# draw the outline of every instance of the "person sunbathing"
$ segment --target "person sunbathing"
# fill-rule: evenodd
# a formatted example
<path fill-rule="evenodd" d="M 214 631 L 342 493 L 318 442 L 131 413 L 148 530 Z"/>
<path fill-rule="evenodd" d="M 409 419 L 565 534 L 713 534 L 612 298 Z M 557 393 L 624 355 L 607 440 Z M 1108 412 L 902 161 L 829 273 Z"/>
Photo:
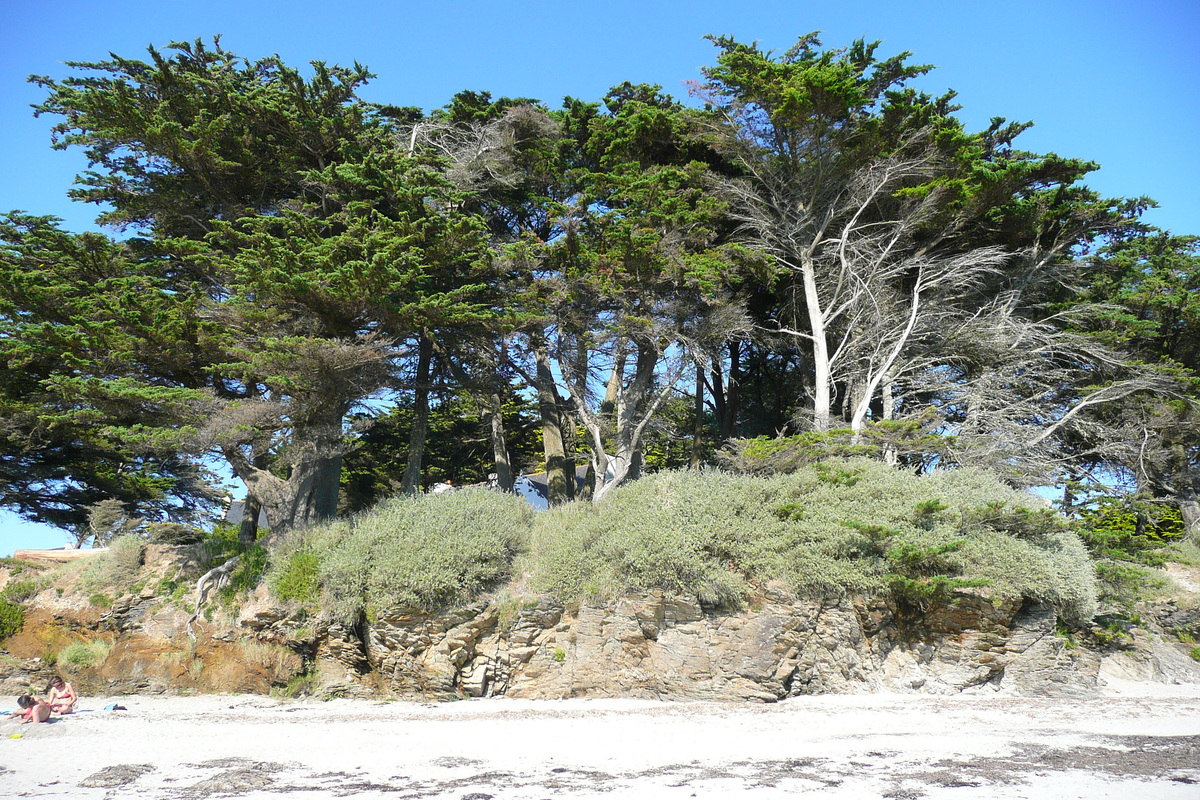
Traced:
<path fill-rule="evenodd" d="M 50 682 L 48 689 L 49 694 L 46 702 L 51 708 L 53 712 L 60 714 L 71 714 L 78 700 L 77 694 L 71 685 L 63 680 L 60 676 L 54 676 Z"/>
<path fill-rule="evenodd" d="M 11 716 L 19 716 L 23 718 L 23 722 L 35 724 L 45 722 L 49 719 L 51 712 L 50 706 L 38 699 L 28 695 L 22 695 L 17 698 L 18 705 L 23 710 L 15 713 Z"/>

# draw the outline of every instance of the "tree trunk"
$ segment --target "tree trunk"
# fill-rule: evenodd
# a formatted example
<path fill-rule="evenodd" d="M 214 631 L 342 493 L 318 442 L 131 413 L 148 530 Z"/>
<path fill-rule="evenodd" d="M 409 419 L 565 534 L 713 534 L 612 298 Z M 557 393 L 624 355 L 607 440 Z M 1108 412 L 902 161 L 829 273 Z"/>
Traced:
<path fill-rule="evenodd" d="M 894 419 L 895 413 L 894 383 L 890 378 L 884 380 L 882 387 L 882 400 L 881 417 L 885 422 Z M 884 448 L 884 462 L 891 466 L 898 466 L 898 453 L 894 444 L 887 444 Z"/>
<path fill-rule="evenodd" d="M 613 489 L 625 482 L 639 478 L 642 460 L 641 441 L 646 422 L 659 403 L 650 399 L 654 389 L 654 374 L 659 354 L 655 345 L 645 342 L 639 342 L 635 375 L 628 385 L 623 387 L 618 397 L 615 419 L 614 454 L 604 454 L 607 464 L 597 464 L 596 488 L 592 501 L 598 503 Z M 601 474 L 600 468 L 606 466 L 605 472 Z"/>
<path fill-rule="evenodd" d="M 243 514 L 239 528 L 239 542 L 245 546 L 253 545 L 259 536 L 259 519 L 262 514 L 263 506 L 257 495 L 248 490 L 244 504 Z M 251 462 L 254 467 L 261 470 L 266 470 L 270 467 L 267 456 L 262 454 L 252 457 Z"/>
<path fill-rule="evenodd" d="M 514 483 L 503 417 L 504 395 L 492 387 L 502 384 L 503 379 L 493 370 L 489 384 L 483 387 L 478 380 L 473 380 L 460 363 L 440 348 L 435 346 L 435 351 L 458 383 L 459 387 L 468 390 L 479 407 L 481 420 L 487 429 L 487 434 L 492 444 L 495 472 L 495 486 L 505 492 L 513 492 Z"/>
<path fill-rule="evenodd" d="M 313 411 L 313 418 L 304 424 L 297 424 L 292 436 L 309 456 L 303 462 L 291 466 L 297 480 L 289 480 L 289 484 L 304 484 L 306 488 L 298 489 L 294 500 L 293 525 L 308 526 L 336 518 L 340 486 L 343 445 L 343 408 L 335 405 Z"/>
<path fill-rule="evenodd" d="M 310 455 L 298 458 L 291 466 L 287 480 L 281 478 L 266 468 L 258 466 L 261 462 L 257 458 L 253 464 L 236 445 L 225 448 L 224 453 L 235 475 L 247 485 L 248 498 L 255 499 L 266 517 L 271 537 L 275 538 L 293 529 L 307 526 L 331 517 L 336 513 L 337 478 L 332 478 L 334 464 L 340 477 L 341 417 L 339 413 L 336 423 L 329 422 L 299 426 L 294 430 L 293 441 L 297 453 Z M 333 513 L 323 516 L 329 505 L 330 487 L 318 487 L 318 478 L 332 483 Z M 239 530 L 239 538 L 250 533 Z M 257 522 L 258 512 L 254 510 L 253 517 Z"/>
<path fill-rule="evenodd" d="M 702 365 L 696 361 L 696 372 L 694 406 L 693 438 L 691 455 L 689 461 L 689 469 L 696 469 L 700 466 L 702 447 L 702 441 L 705 428 L 704 421 L 704 378 Z"/>
<path fill-rule="evenodd" d="M 726 406 L 725 390 L 723 376 L 718 363 L 714 359 L 714 363 L 710 371 L 709 383 L 710 395 L 712 399 L 712 405 L 717 426 L 717 435 L 719 444 L 728 438 L 725 434 Z"/>
<path fill-rule="evenodd" d="M 560 505 L 571 501 L 574 497 L 575 477 L 566 456 L 557 391 L 551 369 L 545 339 L 538 338 L 534 343 L 538 403 L 542 424 L 544 455 L 547 473 L 547 499 L 550 506 Z"/>
<path fill-rule="evenodd" d="M 243 504 L 243 512 L 239 527 L 239 543 L 245 547 L 253 546 L 258 537 L 258 521 L 262 507 L 257 497 L 253 493 L 248 493 Z"/>
<path fill-rule="evenodd" d="M 1076 503 L 1076 494 L 1075 490 L 1078 485 L 1079 475 L 1077 471 L 1072 468 L 1067 468 L 1063 483 L 1063 494 L 1061 504 L 1061 512 L 1065 515 L 1069 517 L 1074 515 Z"/>
<path fill-rule="evenodd" d="M 319 459 L 314 477 L 310 503 L 312 522 L 321 522 L 336 518 L 340 493 L 340 480 L 342 465 L 342 455 Z"/>
<path fill-rule="evenodd" d="M 909 315 L 905 329 L 899 337 L 881 367 L 868 376 L 862 391 L 862 397 L 855 407 L 851 420 L 851 426 L 854 432 L 853 443 L 858 444 L 864 427 L 871 399 L 876 390 L 889 374 L 903 349 L 912 334 L 918 318 L 918 313 L 922 305 L 920 290 L 920 276 L 912 292 Z"/>
<path fill-rule="evenodd" d="M 606 393 L 599 410 L 603 416 L 610 416 L 614 413 L 622 385 L 627 361 L 627 352 L 623 343 L 618 348 L 609 380 L 606 386 Z"/>
<path fill-rule="evenodd" d="M 266 470 L 256 468 L 243 458 L 229 458 L 235 474 L 246 483 L 249 494 L 256 498 L 266 516 L 271 537 L 275 538 L 308 522 L 313 478 L 316 471 L 313 461 L 304 461 L 295 465 L 289 478 L 285 480 Z"/>
<path fill-rule="evenodd" d="M 596 475 L 593 465 L 588 465 L 583 483 L 576 499 L 585 502 L 593 502 L 596 485 Z"/>
<path fill-rule="evenodd" d="M 1200 499 L 1193 484 L 1185 483 L 1175 496 L 1183 520 L 1185 536 L 1196 545 L 1200 545 Z"/>
<path fill-rule="evenodd" d="M 852 428 L 858 436 L 865 426 L 866 418 L 869 412 L 870 398 L 867 394 L 867 385 L 864 381 L 854 380 L 847 385 L 846 393 L 847 399 L 844 408 L 846 415 L 846 420 L 851 423 Z"/>
<path fill-rule="evenodd" d="M 490 407 L 486 414 L 493 450 L 496 476 L 496 485 L 502 492 L 513 492 L 514 480 L 507 445 L 503 417 L 503 401 L 500 395 L 495 392 L 487 397 Z"/>
<path fill-rule="evenodd" d="M 432 342 L 427 333 L 422 330 L 418 345 L 418 356 L 415 383 L 413 418 L 406 466 L 401 485 L 401 492 L 406 495 L 414 495 L 420 491 L 424 447 L 427 436 L 432 353 Z"/>
<path fill-rule="evenodd" d="M 810 257 L 806 256 L 801 259 L 801 272 L 804 289 L 807 315 L 812 334 L 814 371 L 812 424 L 814 430 L 823 432 L 829 430 L 831 419 L 832 368 L 826 337 L 825 323 L 816 284 L 815 265 Z"/>
<path fill-rule="evenodd" d="M 732 437 L 736 431 L 740 405 L 740 344 L 736 341 L 730 341 L 729 346 L 730 367 L 727 379 L 723 373 L 718 359 L 714 359 L 710 374 L 710 382 L 709 386 L 717 429 L 717 445 L 722 444 Z"/>
<path fill-rule="evenodd" d="M 723 442 L 733 437 L 737 431 L 737 424 L 740 413 L 741 361 L 741 350 L 740 343 L 732 340 L 729 344 L 730 362 L 727 383 L 725 405 L 725 410 L 721 420 L 721 438 Z"/>

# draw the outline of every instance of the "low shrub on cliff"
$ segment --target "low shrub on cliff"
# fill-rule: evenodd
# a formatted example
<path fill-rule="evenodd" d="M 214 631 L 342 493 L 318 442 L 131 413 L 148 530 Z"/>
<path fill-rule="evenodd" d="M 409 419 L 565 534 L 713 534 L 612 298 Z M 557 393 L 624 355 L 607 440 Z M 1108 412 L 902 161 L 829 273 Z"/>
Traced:
<path fill-rule="evenodd" d="M 144 554 L 144 542 L 136 535 L 125 535 L 117 538 L 110 543 L 106 552 L 89 560 L 84 577 L 85 583 L 91 588 L 106 587 L 124 588 L 133 584 L 137 578 L 141 568 Z"/>
<path fill-rule="evenodd" d="M 0 568 L 7 570 L 10 577 L 15 577 L 27 570 L 32 570 L 37 571 L 41 568 L 26 562 L 9 557 L 0 557 Z"/>
<path fill-rule="evenodd" d="M 269 587 L 274 595 L 282 600 L 309 603 L 319 600 L 320 561 L 316 553 L 308 550 L 291 550 L 278 559 L 278 566 L 269 573 Z"/>
<path fill-rule="evenodd" d="M 103 662 L 107 657 L 110 649 L 108 644 L 100 640 L 83 642 L 75 642 L 68 645 L 57 653 L 56 664 L 74 668 L 91 668 Z"/>
<path fill-rule="evenodd" d="M 1067 619 L 1085 619 L 1094 609 L 1096 586 L 1091 563 L 1079 539 L 1057 515 L 1029 509 L 1037 500 L 1008 488 L 985 473 L 961 469 L 919 477 L 870 460 L 834 460 L 773 477 L 735 476 L 711 471 L 662 473 L 618 489 L 600 507 L 573 506 L 544 514 L 535 525 L 528 567 L 536 587 L 566 598 L 613 594 L 632 589 L 659 589 L 697 594 L 706 604 L 735 605 L 751 585 L 779 579 L 801 594 L 819 597 L 854 592 L 902 592 L 918 600 L 968 586 L 988 585 L 995 593 L 1050 603 Z"/>
<path fill-rule="evenodd" d="M 778 535 L 783 525 L 764 509 L 761 479 L 710 472 L 694 473 L 671 472 L 650 477 L 614 491 L 602 505 L 576 504 L 542 514 L 534 526 L 529 564 L 536 588 L 572 600 L 586 595 L 611 596 L 625 590 L 662 589 L 671 592 L 697 594 L 709 604 L 735 604 L 747 589 L 746 575 L 765 571 L 764 554 L 755 545 Z"/>
<path fill-rule="evenodd" d="M 226 606 L 235 606 L 243 595 L 254 590 L 265 576 L 268 568 L 269 556 L 266 550 L 257 544 L 239 548 L 237 553 L 240 559 L 230 574 L 228 583 L 219 591 L 219 597 Z"/>
<path fill-rule="evenodd" d="M 24 611 L 19 605 L 0 599 L 0 642 L 20 631 L 24 623 Z"/>
<path fill-rule="evenodd" d="M 391 500 L 364 514 L 292 536 L 273 552 L 267 582 L 277 596 L 308 603 L 319 597 L 327 612 L 347 622 L 395 607 L 434 608 L 461 603 L 514 574 L 522 575 L 519 591 L 549 592 L 570 603 L 591 596 L 610 597 L 629 590 L 656 590 L 695 595 L 706 605 L 736 607 L 772 580 L 810 598 L 836 597 L 849 593 L 889 595 L 914 610 L 952 601 L 959 590 L 985 586 L 994 594 L 1046 603 L 1071 622 L 1088 618 L 1095 608 L 1096 575 L 1084 546 L 1063 518 L 1038 506 L 1038 499 L 1009 489 L 987 473 L 963 470 L 918 476 L 869 460 L 830 460 L 771 477 L 696 471 L 660 473 L 616 490 L 602 505 L 574 504 L 535 516 L 520 498 L 482 490 Z"/>
<path fill-rule="evenodd" d="M 533 512 L 522 498 L 486 490 L 470 490 L 389 500 L 356 517 L 311 529 L 284 543 L 273 556 L 267 583 L 276 591 L 307 593 L 312 588 L 304 574 L 314 562 L 319 564 L 318 579 L 328 608 L 335 617 L 350 621 L 363 612 L 399 607 L 436 608 L 470 600 L 481 591 L 509 576 L 513 558 L 526 542 Z"/>
<path fill-rule="evenodd" d="M 36 595 L 40 588 L 37 582 L 30 580 L 22 580 L 8 583 L 0 593 L 0 597 L 11 602 L 20 603 Z"/>

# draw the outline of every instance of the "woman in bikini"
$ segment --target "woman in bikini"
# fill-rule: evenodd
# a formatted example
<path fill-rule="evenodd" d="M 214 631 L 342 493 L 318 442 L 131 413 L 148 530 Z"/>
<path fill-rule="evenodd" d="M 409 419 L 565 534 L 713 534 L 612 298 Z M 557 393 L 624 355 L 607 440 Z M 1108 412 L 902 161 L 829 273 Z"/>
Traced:
<path fill-rule="evenodd" d="M 51 714 L 50 706 L 38 699 L 28 695 L 23 695 L 17 698 L 17 702 L 22 711 L 15 713 L 11 716 L 21 716 L 26 723 L 39 723 L 46 722 Z"/>
<path fill-rule="evenodd" d="M 59 676 L 53 676 L 48 689 L 49 695 L 46 702 L 55 713 L 64 714 L 72 713 L 78 700 L 78 696 L 72 686 Z"/>

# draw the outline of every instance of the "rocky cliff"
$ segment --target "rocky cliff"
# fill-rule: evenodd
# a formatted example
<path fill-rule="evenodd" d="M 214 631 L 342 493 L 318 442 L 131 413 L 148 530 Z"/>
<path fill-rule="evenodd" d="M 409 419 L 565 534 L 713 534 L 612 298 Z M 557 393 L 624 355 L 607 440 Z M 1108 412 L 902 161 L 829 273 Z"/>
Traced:
<path fill-rule="evenodd" d="M 135 591 L 98 605 L 77 580 L 64 575 L 25 600 L 26 627 L 6 642 L 7 657 L 0 660 L 0 693 L 14 694 L 43 683 L 53 671 L 64 673 L 87 692 L 269 691 L 290 685 L 291 691 L 349 695 L 383 691 L 400 696 L 434 698 L 501 695 L 526 698 L 629 697 L 684 700 L 771 701 L 799 694 L 889 692 L 1087 695 L 1106 677 L 1200 683 L 1200 669 L 1181 640 L 1200 636 L 1200 616 L 1193 601 L 1161 603 L 1145 624 L 1106 643 L 1057 630 L 1054 612 L 1036 605 L 994 599 L 980 589 L 960 595 L 954 604 L 917 613 L 874 599 L 848 596 L 815 601 L 768 589 L 748 608 L 736 612 L 707 608 L 693 598 L 650 593 L 568 607 L 547 598 L 526 602 L 486 599 L 468 606 L 435 612 L 401 608 L 351 626 L 325 621 L 302 605 L 278 603 L 262 588 L 234 603 L 217 603 L 195 623 L 195 639 L 186 632 L 192 601 L 170 577 L 186 571 L 188 554 L 183 548 L 151 547 Z M 70 644 L 99 642 L 92 661 L 70 656 Z"/>

